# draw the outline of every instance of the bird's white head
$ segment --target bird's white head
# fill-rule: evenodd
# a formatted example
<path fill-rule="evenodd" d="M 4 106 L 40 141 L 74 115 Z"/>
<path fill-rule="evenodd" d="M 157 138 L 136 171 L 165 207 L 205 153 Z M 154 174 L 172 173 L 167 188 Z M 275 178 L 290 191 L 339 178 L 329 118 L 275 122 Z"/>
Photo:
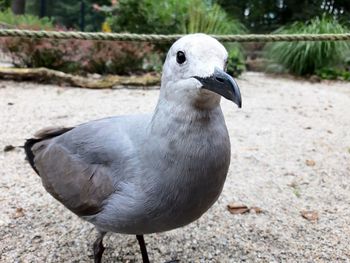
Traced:
<path fill-rule="evenodd" d="M 174 101 L 180 103 L 190 103 L 196 106 L 205 108 L 214 106 L 219 104 L 221 96 L 231 100 L 241 107 L 241 95 L 237 83 L 224 71 L 227 63 L 228 55 L 225 47 L 214 38 L 204 34 L 191 34 L 183 37 L 176 41 L 171 47 L 168 53 L 163 67 L 161 96 L 168 101 Z"/>

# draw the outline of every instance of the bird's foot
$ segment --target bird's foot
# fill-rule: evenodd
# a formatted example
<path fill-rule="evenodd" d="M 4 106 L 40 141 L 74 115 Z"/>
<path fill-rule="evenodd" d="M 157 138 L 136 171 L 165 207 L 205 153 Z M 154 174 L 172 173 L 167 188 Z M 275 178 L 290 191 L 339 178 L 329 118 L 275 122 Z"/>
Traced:
<path fill-rule="evenodd" d="M 99 232 L 98 236 L 95 242 L 94 243 L 93 247 L 94 257 L 94 263 L 101 263 L 102 261 L 102 256 L 105 249 L 105 247 L 103 245 L 103 238 L 106 233 L 102 232 Z"/>

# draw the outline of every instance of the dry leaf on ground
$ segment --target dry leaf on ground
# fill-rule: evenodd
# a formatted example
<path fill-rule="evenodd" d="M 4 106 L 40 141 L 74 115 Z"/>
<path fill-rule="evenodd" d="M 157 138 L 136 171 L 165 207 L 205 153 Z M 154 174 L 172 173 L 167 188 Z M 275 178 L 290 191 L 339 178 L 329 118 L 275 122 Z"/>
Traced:
<path fill-rule="evenodd" d="M 25 215 L 24 213 L 24 209 L 20 207 L 15 209 L 17 210 L 16 211 L 14 215 L 13 216 L 14 219 L 16 219 L 24 216 Z"/>
<path fill-rule="evenodd" d="M 258 214 L 261 213 L 262 213 L 262 209 L 258 207 L 251 207 L 249 208 L 248 206 L 236 203 L 230 203 L 232 204 L 228 204 L 227 207 L 228 211 L 232 214 L 242 214 L 250 212 L 254 212 Z"/>
<path fill-rule="evenodd" d="M 233 203 L 227 205 L 227 208 L 231 214 L 241 214 L 249 212 L 249 208 L 247 206 L 239 204 Z"/>
<path fill-rule="evenodd" d="M 305 162 L 307 166 L 315 166 L 316 164 L 317 163 L 313 160 L 306 160 Z"/>
<path fill-rule="evenodd" d="M 303 218 L 311 222 L 315 222 L 318 221 L 319 217 L 319 216 L 317 211 L 308 211 L 304 210 L 306 211 L 301 211 L 301 214 Z"/>

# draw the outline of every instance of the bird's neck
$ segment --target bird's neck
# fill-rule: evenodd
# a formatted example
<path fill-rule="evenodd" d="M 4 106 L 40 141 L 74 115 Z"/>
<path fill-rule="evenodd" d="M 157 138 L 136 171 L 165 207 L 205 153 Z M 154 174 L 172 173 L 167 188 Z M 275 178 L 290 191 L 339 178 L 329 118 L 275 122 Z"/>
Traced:
<path fill-rule="evenodd" d="M 230 142 L 228 133 L 220 105 L 214 108 L 204 110 L 195 108 L 188 105 L 175 105 L 161 100 L 157 107 L 149 127 L 149 133 L 142 149 L 143 157 L 148 165 L 144 167 L 145 170 L 150 169 L 150 176 L 154 176 L 154 170 L 158 171 L 155 176 L 167 179 L 160 183 L 168 194 L 171 190 L 168 187 L 177 184 L 181 184 L 185 190 L 189 185 L 194 186 L 199 185 L 198 181 L 205 182 L 205 188 L 216 195 L 220 193 L 222 185 L 226 176 L 230 158 Z M 199 189 L 191 189 L 185 192 L 195 192 Z M 211 187 L 215 187 L 214 191 Z"/>
<path fill-rule="evenodd" d="M 150 132 L 154 134 L 160 133 L 164 134 L 165 133 L 173 134 L 177 131 L 184 130 L 188 129 L 199 134 L 206 131 L 205 127 L 213 125 L 221 124 L 225 125 L 223 116 L 219 102 L 214 107 L 199 107 L 194 103 L 186 103 L 186 100 L 182 103 L 171 101 L 163 100 L 159 100 L 157 106 L 153 115 L 150 127 Z"/>

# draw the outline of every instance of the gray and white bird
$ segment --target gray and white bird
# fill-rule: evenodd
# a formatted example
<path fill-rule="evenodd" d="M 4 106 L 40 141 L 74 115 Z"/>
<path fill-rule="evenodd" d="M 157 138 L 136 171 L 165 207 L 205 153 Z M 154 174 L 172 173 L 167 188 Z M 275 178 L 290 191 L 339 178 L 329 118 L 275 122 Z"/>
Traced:
<path fill-rule="evenodd" d="M 182 37 L 173 44 L 168 53 L 163 68 L 159 100 L 153 113 L 146 115 L 134 115 L 111 117 L 93 121 L 69 128 L 47 128 L 36 133 L 35 137 L 26 141 L 25 148 L 27 159 L 40 178 L 46 190 L 67 208 L 77 215 L 95 226 L 99 234 L 93 246 L 95 262 L 100 262 L 104 249 L 102 242 L 105 233 L 112 232 L 137 235 L 144 263 L 149 262 L 143 235 L 151 233 L 166 231 L 186 225 L 197 219 L 213 205 L 222 191 L 230 163 L 230 141 L 220 103 L 221 96 L 231 100 L 241 107 L 241 97 L 239 88 L 233 78 L 224 71 L 228 56 L 226 49 L 216 39 L 204 34 L 193 34 Z"/>

